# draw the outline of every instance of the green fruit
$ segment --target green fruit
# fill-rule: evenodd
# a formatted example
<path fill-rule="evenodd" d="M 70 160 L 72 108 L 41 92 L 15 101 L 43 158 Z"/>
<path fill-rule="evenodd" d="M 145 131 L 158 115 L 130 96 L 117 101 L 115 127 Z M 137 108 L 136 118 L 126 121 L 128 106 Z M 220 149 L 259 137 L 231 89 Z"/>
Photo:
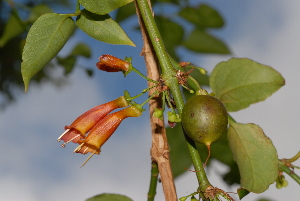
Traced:
<path fill-rule="evenodd" d="M 190 138 L 196 142 L 205 144 L 207 146 L 221 138 L 223 134 L 227 129 L 228 121 L 228 114 L 226 109 L 224 105 L 217 98 L 207 95 L 196 95 L 189 99 L 185 105 L 182 112 L 182 125 L 186 133 Z"/>

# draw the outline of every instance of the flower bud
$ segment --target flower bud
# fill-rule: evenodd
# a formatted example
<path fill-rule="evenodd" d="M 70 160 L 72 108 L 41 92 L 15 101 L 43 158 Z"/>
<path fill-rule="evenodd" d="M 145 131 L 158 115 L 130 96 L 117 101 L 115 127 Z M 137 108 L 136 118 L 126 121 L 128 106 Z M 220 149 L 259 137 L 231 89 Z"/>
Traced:
<path fill-rule="evenodd" d="M 102 145 L 106 142 L 115 131 L 123 120 L 128 117 L 137 117 L 141 116 L 142 112 L 140 110 L 133 106 L 126 108 L 117 112 L 109 114 L 99 121 L 91 130 L 85 139 L 77 141 L 80 145 L 74 150 L 74 152 L 83 154 L 87 154 L 88 152 L 92 153 L 88 158 L 83 164 L 82 166 L 95 154 L 100 154 L 100 149 Z"/>
<path fill-rule="evenodd" d="M 65 126 L 66 131 L 58 138 L 58 141 L 62 140 L 66 143 L 62 144 L 63 148 L 67 143 L 73 141 L 71 142 L 77 143 L 78 140 L 83 139 L 84 139 L 86 133 L 90 131 L 92 127 L 96 125 L 97 121 L 98 122 L 105 116 L 113 110 L 119 108 L 125 107 L 129 105 L 128 104 L 123 95 L 120 97 L 107 103 L 94 107 L 78 117 L 70 126 Z"/>
<path fill-rule="evenodd" d="M 99 57 L 99 62 L 96 63 L 97 68 L 104 71 L 108 72 L 112 72 L 125 71 L 125 72 L 129 70 L 130 64 L 127 62 L 111 55 L 103 55 Z"/>

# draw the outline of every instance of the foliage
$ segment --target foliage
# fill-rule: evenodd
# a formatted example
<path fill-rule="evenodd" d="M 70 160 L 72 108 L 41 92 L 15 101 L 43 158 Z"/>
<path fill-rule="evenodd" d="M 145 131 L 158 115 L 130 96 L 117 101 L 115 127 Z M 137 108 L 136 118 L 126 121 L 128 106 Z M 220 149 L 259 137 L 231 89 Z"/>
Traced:
<path fill-rule="evenodd" d="M 146 0 L 121 0 L 117 1 L 105 0 L 100 1 L 92 0 L 78 0 L 76 9 L 73 13 L 65 14 L 53 13 L 50 7 L 43 4 L 27 6 L 30 11 L 25 21 L 20 18 L 18 9 L 13 8 L 5 24 L 0 40 L 1 64 L 0 91 L 12 99 L 11 88 L 7 87 L 7 82 L 19 87 L 21 79 L 16 76 L 16 68 L 10 68 L 22 58 L 21 68 L 22 76 L 27 92 L 30 81 L 38 82 L 49 77 L 45 70 L 45 66 L 53 66 L 53 58 L 65 69 L 65 75 L 71 73 L 76 64 L 77 56 L 90 57 L 91 53 L 89 47 L 83 43 L 78 43 L 66 57 L 56 56 L 78 28 L 91 37 L 101 42 L 120 45 L 135 45 L 119 24 L 128 18 L 135 15 L 135 10 L 138 10 L 138 16 L 142 24 L 140 29 L 144 37 L 144 42 L 153 48 L 156 62 L 159 66 L 160 78 L 155 80 L 142 74 L 131 65 L 131 58 L 127 58 L 122 62 L 129 66 L 126 71 L 119 69 L 126 76 L 129 72 L 134 72 L 140 75 L 153 85 L 132 97 L 125 91 L 126 107 L 133 109 L 138 115 L 126 109 L 110 114 L 106 114 L 103 118 L 94 122 L 91 132 L 78 133 L 75 127 L 70 128 L 59 138 L 65 141 L 64 145 L 71 142 L 80 144 L 74 152 L 85 154 L 91 150 L 97 148 L 87 160 L 94 154 L 99 154 L 101 145 L 108 139 L 117 127 L 112 116 L 120 121 L 128 117 L 139 117 L 144 110 L 143 106 L 156 97 L 160 98 L 157 108 L 150 110 L 151 114 L 155 111 L 155 120 L 163 124 L 164 112 L 168 112 L 168 119 L 170 127 L 166 128 L 167 136 L 167 143 L 170 147 L 170 163 L 175 178 L 182 174 L 193 164 L 199 185 L 193 194 L 183 197 L 181 201 L 199 194 L 201 200 L 215 200 L 220 198 L 233 199 L 225 191 L 211 185 L 205 173 L 204 165 L 210 166 L 209 161 L 203 165 L 201 158 L 208 158 L 217 160 L 229 167 L 229 171 L 222 176 L 224 181 L 231 185 L 240 182 L 241 188 L 237 189 L 240 199 L 244 197 L 250 192 L 261 193 L 267 190 L 272 183 L 282 181 L 282 171 L 290 175 L 287 169 L 295 167 L 291 165 L 298 157 L 289 162 L 278 160 L 277 152 L 272 142 L 258 125 L 237 123 L 228 113 L 229 123 L 229 129 L 220 140 L 212 144 L 208 152 L 204 145 L 193 142 L 185 133 L 180 122 L 182 109 L 184 104 L 183 99 L 188 100 L 194 92 L 198 94 L 206 91 L 200 86 L 209 85 L 215 97 L 222 101 L 228 112 L 238 111 L 260 101 L 264 101 L 285 84 L 284 78 L 272 68 L 249 59 L 235 58 L 217 64 L 210 76 L 205 74 L 205 69 L 197 67 L 188 62 L 180 63 L 180 56 L 177 49 L 182 47 L 189 51 L 204 54 L 230 54 L 230 50 L 224 42 L 210 33 L 210 29 L 218 29 L 224 26 L 224 20 L 217 10 L 205 4 L 200 4 L 196 7 L 192 7 L 178 0 L 157 0 L 152 2 L 154 7 L 164 4 L 172 4 L 178 8 L 177 14 L 168 16 L 161 14 L 156 15 L 154 20 L 149 6 Z M 127 197 L 115 194 L 102 194 L 88 199 L 88 201 L 107 200 L 132 200 Z M 151 96 L 140 105 L 132 100 L 149 91 Z M 162 163 L 152 153 L 153 161 L 158 164 L 158 169 L 163 178 L 165 169 L 160 169 Z M 110 60 L 105 65 L 109 68 L 115 66 L 117 58 L 109 55 Z M 154 199 L 156 185 L 150 185 L 149 200 Z M 13 62 L 7 64 L 6 52 L 18 52 L 9 57 Z M 193 29 L 188 31 L 179 21 L 189 23 Z M 110 13 L 118 8 L 115 21 L 110 17 Z M 109 131 L 109 136 L 103 137 L 101 131 Z M 292 178 L 299 183 L 300 179 L 293 174 Z M 161 134 L 165 133 L 164 127 L 159 127 Z M 161 155 L 168 155 L 169 147 Z M 169 176 L 169 182 L 173 182 L 171 173 Z M 170 194 L 166 187 L 164 195 Z M 99 117 L 97 110 L 93 116 Z M 91 123 L 90 116 L 85 120 Z M 23 32 L 27 35 L 25 43 Z M 89 144 L 90 139 L 97 142 Z M 64 138 L 71 133 L 72 137 Z M 101 144 L 96 139 L 102 139 Z M 188 90 L 182 93 L 183 88 Z M 121 119 L 118 115 L 123 115 Z"/>

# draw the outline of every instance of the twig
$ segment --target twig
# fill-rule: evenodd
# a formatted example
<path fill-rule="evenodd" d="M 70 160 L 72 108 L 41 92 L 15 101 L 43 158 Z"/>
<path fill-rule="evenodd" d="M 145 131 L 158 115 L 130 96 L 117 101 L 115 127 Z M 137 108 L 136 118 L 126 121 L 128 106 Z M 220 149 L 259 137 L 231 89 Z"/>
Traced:
<path fill-rule="evenodd" d="M 152 161 L 151 166 L 151 177 L 149 189 L 148 194 L 148 201 L 154 201 L 155 195 L 156 195 L 156 191 L 158 176 L 159 172 L 158 174 L 158 166 L 156 162 L 154 161 Z"/>
<path fill-rule="evenodd" d="M 157 118 L 153 117 L 154 108 L 162 108 L 161 98 L 154 98 L 149 101 L 150 119 L 152 135 L 152 145 L 151 152 L 152 160 L 157 162 L 160 175 L 163 187 L 165 199 L 167 201 L 173 201 L 177 200 L 176 190 L 175 187 L 169 159 L 169 148 L 168 146 L 164 121 Z M 155 54 L 153 50 L 143 21 L 140 14 L 139 10 L 138 8 L 137 12 L 144 42 L 144 46 L 142 54 L 144 57 L 147 69 L 147 74 L 150 79 L 154 80 L 158 80 L 160 75 L 157 62 L 155 58 Z M 155 92 L 155 89 L 151 89 L 149 92 L 150 95 Z M 148 87 L 150 87 L 155 83 L 148 82 Z M 137 2 L 135 1 L 137 9 Z"/>

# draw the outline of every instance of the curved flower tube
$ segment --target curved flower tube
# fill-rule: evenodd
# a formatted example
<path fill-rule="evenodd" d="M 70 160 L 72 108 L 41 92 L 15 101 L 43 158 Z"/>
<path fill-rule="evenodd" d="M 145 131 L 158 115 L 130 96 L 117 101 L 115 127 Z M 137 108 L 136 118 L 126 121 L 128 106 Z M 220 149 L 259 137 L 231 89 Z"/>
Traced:
<path fill-rule="evenodd" d="M 115 131 L 123 120 L 128 117 L 137 117 L 141 116 L 142 112 L 136 107 L 135 106 L 131 106 L 129 107 L 114 113 L 110 114 L 109 114 L 102 119 L 94 126 L 85 139 L 81 140 L 77 140 L 80 145 L 74 150 L 74 152 L 83 154 L 87 154 L 88 152 L 92 153 L 82 165 L 81 167 L 95 154 L 100 154 L 100 149 L 102 145 L 106 142 Z"/>
<path fill-rule="evenodd" d="M 99 57 L 99 62 L 96 63 L 97 68 L 104 71 L 108 72 L 112 72 L 127 71 L 129 70 L 130 64 L 127 62 L 111 55 L 103 55 Z"/>
<path fill-rule="evenodd" d="M 61 139 L 62 140 L 66 143 L 62 144 L 63 148 L 68 143 L 72 141 L 73 143 L 77 143 L 79 139 L 83 139 L 85 138 L 85 134 L 91 130 L 96 124 L 98 122 L 109 113 L 113 110 L 119 108 L 125 107 L 129 105 L 123 95 L 120 97 L 107 103 L 94 107 L 78 117 L 70 126 L 65 126 L 66 131 L 58 138 L 58 143 Z"/>

